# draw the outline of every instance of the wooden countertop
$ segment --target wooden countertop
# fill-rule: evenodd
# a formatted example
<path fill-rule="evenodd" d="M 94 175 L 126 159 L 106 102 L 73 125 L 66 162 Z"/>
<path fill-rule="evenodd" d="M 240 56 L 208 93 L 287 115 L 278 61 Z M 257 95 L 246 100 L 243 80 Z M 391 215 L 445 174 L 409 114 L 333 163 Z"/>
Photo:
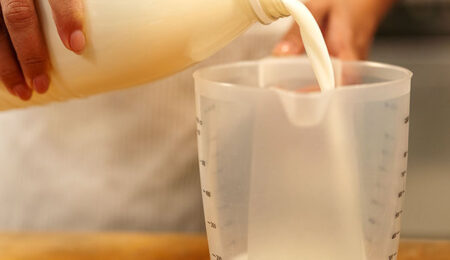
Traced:
<path fill-rule="evenodd" d="M 207 242 L 204 236 L 198 235 L 156 234 L 109 233 L 0 233 L 0 260 L 105 260 L 209 260 Z M 450 241 L 402 241 L 398 260 L 450 260 Z"/>

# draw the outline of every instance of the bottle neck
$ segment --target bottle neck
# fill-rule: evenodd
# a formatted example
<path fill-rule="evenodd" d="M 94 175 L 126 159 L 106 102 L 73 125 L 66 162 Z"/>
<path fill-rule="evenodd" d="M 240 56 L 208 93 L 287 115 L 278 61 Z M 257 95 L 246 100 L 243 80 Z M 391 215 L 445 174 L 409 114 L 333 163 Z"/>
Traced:
<path fill-rule="evenodd" d="M 250 3 L 259 21 L 264 24 L 269 24 L 280 18 L 289 16 L 290 15 L 287 9 L 281 0 L 249 0 Z"/>

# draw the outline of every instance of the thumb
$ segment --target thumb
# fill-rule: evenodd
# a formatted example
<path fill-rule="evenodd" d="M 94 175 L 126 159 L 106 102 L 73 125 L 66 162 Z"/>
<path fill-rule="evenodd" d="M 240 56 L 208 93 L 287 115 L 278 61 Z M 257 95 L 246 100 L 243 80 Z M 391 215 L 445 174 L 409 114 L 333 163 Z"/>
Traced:
<path fill-rule="evenodd" d="M 297 24 L 294 24 L 283 38 L 275 47 L 273 50 L 273 55 L 278 56 L 284 56 L 295 55 L 303 53 L 305 50 L 301 37 L 299 27 Z"/>

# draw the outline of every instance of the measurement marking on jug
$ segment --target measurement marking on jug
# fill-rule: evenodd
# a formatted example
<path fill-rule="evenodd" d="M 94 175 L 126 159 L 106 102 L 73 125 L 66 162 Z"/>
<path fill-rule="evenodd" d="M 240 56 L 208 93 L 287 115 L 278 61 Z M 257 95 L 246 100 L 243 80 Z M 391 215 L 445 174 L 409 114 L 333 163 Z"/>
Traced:
<path fill-rule="evenodd" d="M 215 108 L 215 105 L 211 105 L 211 106 L 205 108 L 204 112 L 207 113 L 211 112 L 211 111 L 215 110 L 216 106 Z"/>
<path fill-rule="evenodd" d="M 397 105 L 393 103 L 386 102 L 385 105 L 386 108 L 390 108 L 392 110 L 397 110 Z"/>
<path fill-rule="evenodd" d="M 200 136 L 201 135 L 201 131 L 199 130 L 197 130 L 197 135 Z"/>
<path fill-rule="evenodd" d="M 410 117 L 408 116 L 407 116 L 404 121 L 405 124 L 408 124 L 409 122 Z"/>
<path fill-rule="evenodd" d="M 230 227 L 234 224 L 233 221 L 229 221 L 227 222 L 222 226 L 225 228 Z M 231 245 L 236 242 L 234 241 L 233 241 L 229 244 Z"/>
<path fill-rule="evenodd" d="M 403 171 L 401 174 L 402 177 L 405 177 L 407 173 L 407 171 Z"/>
<path fill-rule="evenodd" d="M 393 258 L 398 255 L 397 254 L 397 253 L 395 253 L 389 256 L 389 260 L 395 259 Z"/>
<path fill-rule="evenodd" d="M 197 116 L 196 120 L 198 125 L 199 124 L 201 126 L 203 126 L 203 121 L 199 118 Z"/>
<path fill-rule="evenodd" d="M 221 256 L 214 254 L 211 255 L 217 260 L 223 260 L 223 258 Z"/>
<path fill-rule="evenodd" d="M 204 192 L 206 196 L 210 198 L 212 195 L 210 191 L 203 189 L 203 194 Z"/>
<path fill-rule="evenodd" d="M 207 224 L 210 225 L 211 228 L 216 229 L 217 229 L 217 227 L 216 223 L 208 221 Z"/>
<path fill-rule="evenodd" d="M 403 210 L 398 211 L 400 212 L 396 212 L 395 217 L 396 219 L 400 217 L 403 212 Z"/>
<path fill-rule="evenodd" d="M 377 200 L 373 199 L 372 198 L 371 203 L 375 205 L 380 205 L 380 204 Z"/>
<path fill-rule="evenodd" d="M 201 165 L 205 167 L 206 165 L 206 161 L 204 160 L 200 160 Z"/>
<path fill-rule="evenodd" d="M 237 245 L 237 244 L 236 240 L 231 241 L 229 244 L 228 242 L 228 247 L 233 248 Z"/>
<path fill-rule="evenodd" d="M 408 151 L 406 151 L 403 153 L 403 157 L 406 158 L 408 155 Z"/>
<path fill-rule="evenodd" d="M 399 236 L 400 232 L 401 231 L 397 232 L 392 235 L 392 239 L 395 239 Z"/>
<path fill-rule="evenodd" d="M 398 198 L 400 198 L 404 195 L 406 191 L 404 190 L 398 193 Z"/>

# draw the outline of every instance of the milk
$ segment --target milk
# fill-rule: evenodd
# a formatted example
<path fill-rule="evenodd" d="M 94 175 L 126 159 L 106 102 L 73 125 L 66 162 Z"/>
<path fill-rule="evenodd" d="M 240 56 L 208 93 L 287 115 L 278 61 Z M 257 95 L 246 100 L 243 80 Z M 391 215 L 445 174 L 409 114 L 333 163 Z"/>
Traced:
<path fill-rule="evenodd" d="M 303 43 L 307 54 L 312 64 L 317 80 L 322 91 L 327 91 L 335 88 L 335 79 L 331 59 L 320 28 L 313 16 L 305 5 L 297 0 L 283 0 L 284 4 L 299 25 Z"/>

